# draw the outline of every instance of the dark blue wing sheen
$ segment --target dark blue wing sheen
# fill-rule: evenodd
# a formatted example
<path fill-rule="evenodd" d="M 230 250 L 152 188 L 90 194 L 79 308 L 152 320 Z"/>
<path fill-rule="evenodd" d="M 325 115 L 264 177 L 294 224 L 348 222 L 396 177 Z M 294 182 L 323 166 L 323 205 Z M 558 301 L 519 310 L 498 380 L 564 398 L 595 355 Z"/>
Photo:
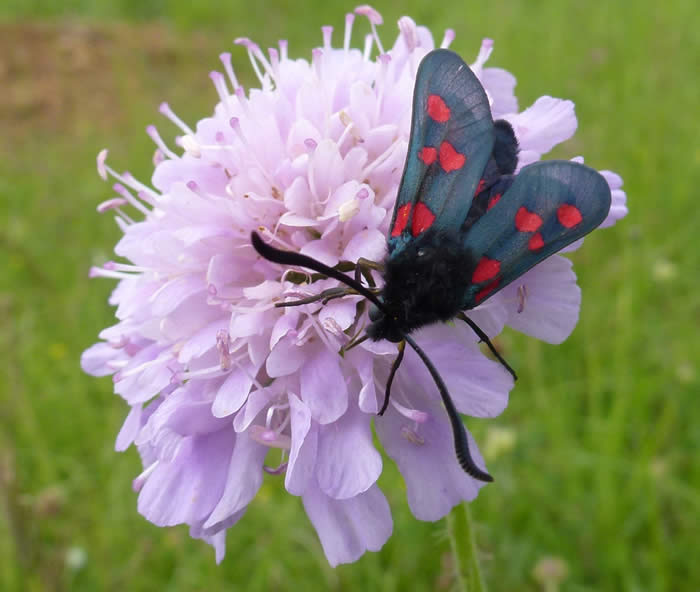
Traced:
<path fill-rule="evenodd" d="M 390 254 L 412 241 L 432 225 L 459 229 L 468 214 L 474 194 L 493 149 L 494 141 L 494 125 L 486 93 L 475 75 L 458 55 L 448 50 L 438 49 L 427 54 L 419 66 L 414 90 L 412 123 L 406 163 L 389 232 L 388 244 Z"/>
<path fill-rule="evenodd" d="M 490 207 L 474 221 L 464 237 L 464 245 L 473 260 L 475 268 L 463 301 L 463 309 L 469 309 L 481 303 L 543 260 L 596 228 L 606 217 L 610 208 L 611 196 L 608 184 L 598 172 L 584 165 L 568 161 L 547 161 L 532 164 L 523 168 L 502 196 L 492 195 Z"/>

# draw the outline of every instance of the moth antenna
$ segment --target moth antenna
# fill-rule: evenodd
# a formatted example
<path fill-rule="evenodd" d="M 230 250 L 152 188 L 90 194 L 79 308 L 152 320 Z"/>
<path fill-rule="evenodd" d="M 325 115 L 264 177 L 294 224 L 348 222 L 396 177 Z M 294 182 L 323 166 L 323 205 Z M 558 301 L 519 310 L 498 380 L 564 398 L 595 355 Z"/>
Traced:
<path fill-rule="evenodd" d="M 433 379 L 437 386 L 450 421 L 453 433 L 455 450 L 458 461 L 465 472 L 475 479 L 487 482 L 493 481 L 493 477 L 485 471 L 478 467 L 470 455 L 468 440 L 464 426 L 445 385 L 439 373 L 425 353 L 409 335 L 404 335 L 404 338 L 419 356 L 429 371 Z"/>
<path fill-rule="evenodd" d="M 295 252 L 278 249 L 264 242 L 257 232 L 253 231 L 251 234 L 251 242 L 256 251 L 264 258 L 272 262 L 287 265 L 291 265 L 303 267 L 316 271 L 324 275 L 335 279 L 345 284 L 372 302 L 379 309 L 385 314 L 389 314 L 387 309 L 378 297 L 359 282 L 341 272 L 318 261 L 308 256 Z"/>
<path fill-rule="evenodd" d="M 398 354 L 392 365 L 389 377 L 388 378 L 385 390 L 385 398 L 381 409 L 378 413 L 378 415 L 382 416 L 386 410 L 390 399 L 391 387 L 396 373 L 404 357 L 405 345 L 406 341 L 404 340 L 398 344 Z"/>

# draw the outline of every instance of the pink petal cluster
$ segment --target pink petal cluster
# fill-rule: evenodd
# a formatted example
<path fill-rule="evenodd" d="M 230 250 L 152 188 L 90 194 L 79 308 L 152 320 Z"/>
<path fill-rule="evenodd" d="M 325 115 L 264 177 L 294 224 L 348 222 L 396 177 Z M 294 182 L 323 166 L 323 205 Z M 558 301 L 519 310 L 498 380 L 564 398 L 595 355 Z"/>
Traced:
<path fill-rule="evenodd" d="M 114 176 L 117 196 L 101 204 L 97 210 L 114 212 L 124 235 L 114 250 L 126 263 L 109 262 L 90 274 L 119 280 L 109 302 L 116 306 L 117 324 L 100 332 L 101 341 L 84 352 L 81 365 L 90 375 L 113 375 L 115 391 L 132 408 L 117 438 L 116 450 L 137 445 L 145 470 L 134 480 L 139 512 L 159 527 L 187 523 L 193 535 L 214 545 L 218 562 L 224 557 L 226 530 L 241 518 L 261 485 L 264 471 L 279 475 L 289 493 L 300 497 L 331 565 L 354 561 L 367 550 L 379 550 L 393 531 L 389 505 L 376 483 L 384 462 L 373 444 L 372 421 L 380 442 L 405 479 L 409 507 L 420 520 L 438 520 L 460 501 L 473 499 L 482 485 L 465 474 L 455 458 L 449 425 L 433 381 L 414 353 L 409 350 L 395 382 L 391 403 L 384 417 L 376 417 L 396 345 L 366 342 L 341 356 L 340 349 L 367 324 L 366 308 L 356 296 L 292 308 L 275 308 L 275 302 L 312 295 L 337 284 L 332 280 L 306 281 L 258 257 L 249 243 L 252 229 L 276 246 L 306 253 L 330 265 L 362 258 L 381 260 L 407 147 L 413 85 L 419 61 L 434 45 L 431 33 L 407 17 L 399 19 L 399 34 L 392 48 L 385 51 L 375 29 L 382 17 L 366 5 L 355 11 L 369 18 L 372 32 L 359 50 L 351 46 L 354 15 L 347 15 L 341 47 L 332 46 L 332 27 L 323 27 L 323 46 L 312 51 L 311 61 L 289 58 L 286 41 L 265 53 L 249 39 L 237 40 L 247 51 L 261 86 L 246 91 L 237 80 L 229 53 L 221 54 L 224 73 L 210 74 L 221 99 L 210 116 L 191 129 L 164 104 L 160 111 L 183 131 L 173 152 L 151 126 L 148 131 L 158 147 L 152 188 L 105 165 L 106 151 L 97 158 L 100 174 Z M 473 318 L 493 337 L 507 325 L 555 344 L 566 338 L 577 322 L 580 294 L 569 260 L 555 255 L 474 311 Z M 460 412 L 477 417 L 494 417 L 505 408 L 513 381 L 506 371 L 481 353 L 474 334 L 466 326 L 434 325 L 418 331 L 415 336 L 442 374 Z M 572 102 L 545 96 L 518 114 L 514 77 L 503 70 L 485 67 L 493 42 L 485 40 L 473 66 L 489 94 L 494 115 L 511 121 L 522 148 L 522 165 L 533 161 L 572 135 L 577 125 Z M 607 225 L 627 213 L 619 176 L 605 172 L 615 199 Z M 455 34 L 447 30 L 440 46 L 448 46 Z M 472 440 L 475 461 L 484 462 Z"/>

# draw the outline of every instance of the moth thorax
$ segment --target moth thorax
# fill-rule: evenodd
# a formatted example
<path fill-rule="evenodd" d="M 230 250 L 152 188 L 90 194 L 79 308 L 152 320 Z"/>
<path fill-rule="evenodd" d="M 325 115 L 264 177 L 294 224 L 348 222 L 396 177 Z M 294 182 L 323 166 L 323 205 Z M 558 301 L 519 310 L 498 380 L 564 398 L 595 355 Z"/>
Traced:
<path fill-rule="evenodd" d="M 409 244 L 399 252 L 392 255 L 385 263 L 385 284 L 382 295 L 386 308 L 390 311 L 396 325 L 402 331 L 407 333 L 423 325 L 451 319 L 461 310 L 465 290 L 475 266 L 471 253 L 463 247 L 457 235 L 434 232 L 426 233 L 418 240 Z"/>

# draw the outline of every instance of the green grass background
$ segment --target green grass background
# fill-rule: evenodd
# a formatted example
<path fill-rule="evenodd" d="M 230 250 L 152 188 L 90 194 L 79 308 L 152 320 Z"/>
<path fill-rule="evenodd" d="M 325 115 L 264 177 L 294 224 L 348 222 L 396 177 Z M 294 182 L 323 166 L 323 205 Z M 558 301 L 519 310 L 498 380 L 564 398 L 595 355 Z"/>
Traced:
<path fill-rule="evenodd" d="M 165 99 L 190 124 L 209 113 L 217 99 L 207 75 L 236 36 L 250 36 L 265 48 L 287 37 L 292 55 L 306 57 L 321 40 L 319 26 L 333 23 L 338 44 L 345 12 L 354 6 L 325 2 L 217 2 L 4 0 L 0 7 L 0 437 L 0 590 L 230 590 L 448 590 L 455 587 L 444 523 L 420 523 L 409 514 L 399 474 L 389 462 L 380 482 L 394 510 L 394 535 L 380 553 L 368 553 L 355 564 L 330 569 L 298 499 L 285 494 L 279 478 L 268 478 L 243 521 L 229 532 L 227 559 L 217 568 L 209 546 L 189 539 L 186 528 L 158 529 L 139 516 L 130 483 L 141 467 L 134 451 L 116 455 L 112 444 L 127 410 L 108 381 L 82 375 L 78 356 L 114 318 L 105 301 L 112 282 L 86 279 L 90 264 L 107 259 L 120 233 L 109 216 L 98 216 L 94 206 L 111 195 L 94 170 L 96 151 L 110 146 L 112 165 L 149 179 L 153 147 L 143 130 L 151 121 L 168 130 L 156 108 Z M 457 30 L 454 48 L 470 60 L 485 35 L 497 41 L 490 63 L 515 73 L 521 108 L 543 93 L 575 100 L 579 122 L 577 137 L 556 150 L 558 157 L 585 154 L 587 163 L 623 175 L 631 213 L 619 226 L 596 234 L 574 258 L 584 296 L 579 327 L 565 344 L 555 347 L 509 332 L 500 341 L 520 377 L 509 407 L 497 420 L 467 420 L 481 443 L 491 440 L 495 428 L 513 430 L 515 446 L 492 456 L 489 466 L 496 479 L 471 506 L 485 577 L 491 591 L 540 590 L 531 570 L 545 557 L 559 557 L 569 569 L 561 590 L 695 591 L 700 589 L 700 427 L 698 415 L 700 340 L 700 269 L 698 188 L 700 184 L 699 106 L 700 26 L 696 1 L 594 2 L 560 0 L 418 1 L 374 3 L 386 19 L 379 31 L 386 46 L 395 38 L 397 18 L 404 13 L 431 27 L 438 40 L 447 26 Z M 243 49 L 233 49 L 239 73 L 250 72 Z M 359 20 L 354 34 L 356 44 L 368 26 Z"/>

